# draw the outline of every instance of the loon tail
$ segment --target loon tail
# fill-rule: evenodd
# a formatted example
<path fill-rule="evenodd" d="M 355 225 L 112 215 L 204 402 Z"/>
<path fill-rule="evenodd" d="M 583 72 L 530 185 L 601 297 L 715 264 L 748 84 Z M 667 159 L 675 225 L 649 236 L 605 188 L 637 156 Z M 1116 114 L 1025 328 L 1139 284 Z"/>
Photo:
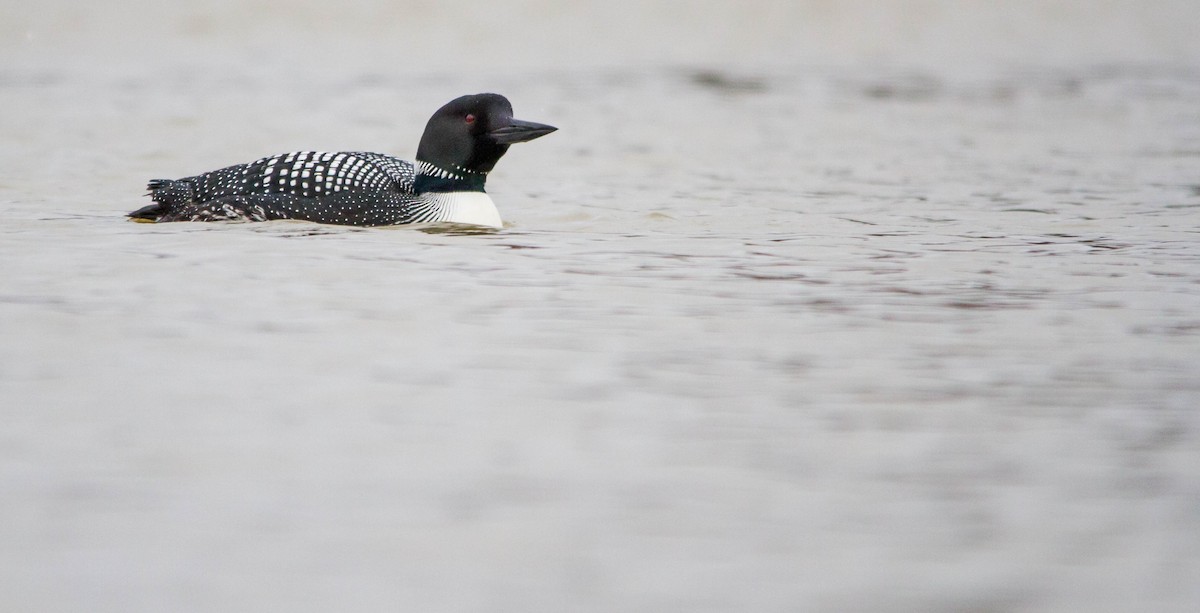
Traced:
<path fill-rule="evenodd" d="M 147 186 L 148 194 L 152 196 L 159 190 L 170 187 L 179 181 L 168 179 L 153 179 L 148 182 Z"/>
<path fill-rule="evenodd" d="M 172 212 L 179 203 L 190 201 L 191 191 L 191 183 L 184 181 L 165 179 L 152 179 L 147 184 L 148 195 L 155 201 L 126 215 L 134 221 L 158 221 L 164 216 Z"/>

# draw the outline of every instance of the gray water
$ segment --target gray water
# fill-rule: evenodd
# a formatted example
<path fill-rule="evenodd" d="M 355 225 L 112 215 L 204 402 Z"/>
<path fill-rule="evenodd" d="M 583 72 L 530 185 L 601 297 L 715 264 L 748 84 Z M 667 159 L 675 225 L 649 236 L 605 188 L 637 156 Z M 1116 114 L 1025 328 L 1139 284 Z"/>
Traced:
<path fill-rule="evenodd" d="M 596 57 L 571 46 L 573 30 L 546 28 L 561 55 L 519 37 L 476 67 L 468 53 L 443 58 L 452 71 L 406 62 L 381 27 L 332 18 L 333 43 L 320 39 L 320 10 L 302 3 L 256 41 L 242 18 L 268 16 L 271 7 L 214 2 L 189 9 L 8 8 L 0 120 L 0 611 L 1072 611 L 1194 611 L 1200 604 L 1200 71 L 1187 22 L 1138 37 L 1120 3 L 1086 14 L 1097 30 L 1057 47 L 1036 27 L 1084 15 L 1013 11 L 1017 40 L 960 47 L 967 59 L 938 67 L 947 38 L 905 36 L 929 19 L 963 39 L 962 24 L 996 22 L 981 4 L 895 2 L 819 12 L 816 3 L 743 3 L 752 16 L 712 45 L 748 54 L 717 63 L 694 35 L 726 31 L 703 19 L 660 32 L 672 54 L 640 39 Z M 295 222 L 143 225 L 126 222 L 150 177 L 178 177 L 291 149 L 376 150 L 411 157 L 428 114 L 452 96 L 486 90 L 506 93 L 521 118 L 560 126 L 560 132 L 510 150 L 488 183 L 508 227 L 492 234 L 441 228 L 344 228 Z M 621 20 L 588 2 L 572 10 L 532 1 L 511 6 L 505 21 L 620 30 Z M 835 33 L 789 48 L 799 56 L 759 58 L 793 24 L 809 33 L 858 20 L 875 26 L 842 44 L 853 57 L 836 66 Z M 453 10 L 412 5 L 437 35 L 453 30 Z M 1141 21 L 1168 27 L 1182 3 L 1158 2 Z M 303 65 L 263 50 L 312 50 L 329 52 Z M 646 19 L 678 14 L 668 2 L 648 2 Z M 1137 44 L 1103 55 L 1118 31 Z M 904 22 L 905 6 L 943 10 Z M 341 61 L 363 49 L 379 52 L 360 64 Z M 495 25 L 476 17 L 471 33 Z"/>

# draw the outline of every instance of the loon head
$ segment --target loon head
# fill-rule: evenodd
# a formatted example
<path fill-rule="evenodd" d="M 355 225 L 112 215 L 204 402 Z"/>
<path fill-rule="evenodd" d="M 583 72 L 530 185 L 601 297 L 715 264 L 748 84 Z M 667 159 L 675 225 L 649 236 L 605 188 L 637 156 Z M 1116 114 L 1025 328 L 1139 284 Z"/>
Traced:
<path fill-rule="evenodd" d="M 558 128 L 547 125 L 514 119 L 510 102 L 502 95 L 485 93 L 460 97 L 439 108 L 428 121 L 416 155 L 417 165 L 416 191 L 483 191 L 487 175 L 512 144 L 529 141 L 552 132 Z"/>

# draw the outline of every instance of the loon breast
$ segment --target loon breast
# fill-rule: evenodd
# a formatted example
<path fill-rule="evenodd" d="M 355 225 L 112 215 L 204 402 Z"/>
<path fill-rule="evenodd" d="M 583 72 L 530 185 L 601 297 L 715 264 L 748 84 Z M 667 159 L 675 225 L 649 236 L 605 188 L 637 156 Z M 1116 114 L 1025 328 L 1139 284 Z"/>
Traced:
<path fill-rule="evenodd" d="M 502 228 L 503 223 L 497 209 L 489 195 L 483 192 L 465 191 L 461 192 L 441 192 L 429 193 L 422 195 L 435 201 L 435 207 L 438 212 L 433 221 L 457 223 Z"/>

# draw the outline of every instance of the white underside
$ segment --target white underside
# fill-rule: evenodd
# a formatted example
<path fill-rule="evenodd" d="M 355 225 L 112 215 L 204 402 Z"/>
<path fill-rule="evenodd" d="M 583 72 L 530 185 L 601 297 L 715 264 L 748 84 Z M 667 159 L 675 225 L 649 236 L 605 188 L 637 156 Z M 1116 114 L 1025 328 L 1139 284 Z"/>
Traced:
<path fill-rule="evenodd" d="M 504 227 L 498 211 L 490 197 L 484 192 L 446 192 L 431 194 L 437 201 L 438 214 L 434 221 L 476 225 L 498 228 Z"/>

